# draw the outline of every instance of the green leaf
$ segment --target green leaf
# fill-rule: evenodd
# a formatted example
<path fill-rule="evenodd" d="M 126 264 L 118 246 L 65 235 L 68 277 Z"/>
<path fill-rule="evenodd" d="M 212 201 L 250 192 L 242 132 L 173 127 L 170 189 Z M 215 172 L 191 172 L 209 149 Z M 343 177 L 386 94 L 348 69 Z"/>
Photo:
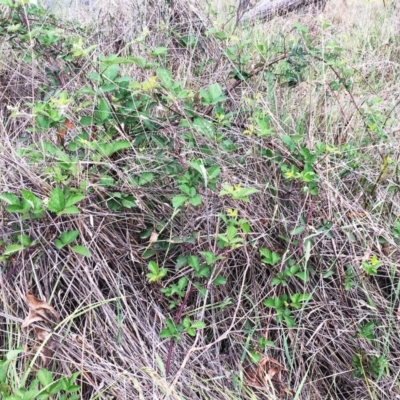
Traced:
<path fill-rule="evenodd" d="M 205 298 L 207 291 L 208 290 L 199 283 L 201 282 L 194 282 L 194 285 L 197 289 L 202 297 Z"/>
<path fill-rule="evenodd" d="M 108 155 L 112 155 L 116 152 L 121 150 L 126 149 L 131 147 L 131 143 L 129 141 L 125 140 L 118 140 L 120 141 L 116 141 L 112 142 L 112 153 Z"/>
<path fill-rule="evenodd" d="M 48 204 L 48 209 L 53 212 L 58 213 L 64 209 L 65 207 L 65 200 L 63 192 L 59 187 L 57 187 L 52 190 Z"/>
<path fill-rule="evenodd" d="M 173 336 L 169 330 L 170 329 L 164 328 L 166 329 L 162 329 L 160 333 L 160 337 L 164 339 L 171 338 L 169 337 Z"/>
<path fill-rule="evenodd" d="M 183 320 L 182 325 L 186 328 L 190 327 L 191 326 L 191 322 L 189 318 L 187 317 L 186 316 Z"/>
<path fill-rule="evenodd" d="M 285 321 L 288 328 L 292 328 L 295 326 L 295 322 L 294 319 L 289 316 L 285 315 L 284 318 Z"/>
<path fill-rule="evenodd" d="M 86 198 L 84 197 L 86 196 L 79 194 L 72 194 L 66 199 L 65 203 L 65 207 L 68 207 L 73 205 Z"/>
<path fill-rule="evenodd" d="M 67 207 L 63 210 L 57 213 L 59 216 L 62 215 L 71 215 L 78 214 L 80 213 L 79 209 L 75 206 L 70 206 L 68 207 Z"/>
<path fill-rule="evenodd" d="M 121 201 L 122 205 L 127 208 L 132 208 L 136 207 L 136 200 L 133 198 L 134 197 L 129 195 L 129 196 L 124 197 Z"/>
<path fill-rule="evenodd" d="M 107 78 L 111 81 L 115 81 L 113 80 L 117 77 L 119 70 L 119 66 L 118 64 L 108 65 L 105 63 L 101 63 L 100 66 L 101 71 L 103 76 Z"/>
<path fill-rule="evenodd" d="M 42 385 L 43 386 L 47 386 L 53 383 L 53 374 L 49 371 L 43 368 L 37 372 L 37 375 L 36 375 L 39 381 Z"/>
<path fill-rule="evenodd" d="M 188 196 L 184 195 L 177 195 L 172 198 L 172 204 L 174 208 L 178 208 L 182 206 L 188 199 Z"/>
<path fill-rule="evenodd" d="M 30 237 L 22 234 L 18 236 L 18 241 L 25 247 L 27 247 L 31 245 L 32 241 Z"/>
<path fill-rule="evenodd" d="M 159 272 L 159 268 L 158 264 L 154 261 L 150 261 L 148 265 L 148 269 L 152 274 L 157 275 Z"/>
<path fill-rule="evenodd" d="M 208 90 L 211 98 L 211 100 L 209 104 L 214 105 L 218 104 L 218 103 L 223 101 L 227 98 L 224 93 L 222 87 L 217 83 L 211 84 Z"/>
<path fill-rule="evenodd" d="M 94 122 L 92 117 L 90 116 L 82 116 L 80 119 L 80 125 L 85 126 L 89 126 L 93 124 Z"/>
<path fill-rule="evenodd" d="M 66 245 L 59 239 L 55 239 L 54 243 L 55 243 L 56 248 L 59 249 L 63 248 Z"/>
<path fill-rule="evenodd" d="M 195 160 L 197 161 L 193 161 L 189 162 L 189 165 L 194 169 L 198 171 L 203 178 L 205 188 L 206 187 L 208 186 L 208 175 L 206 170 L 201 160 Z"/>
<path fill-rule="evenodd" d="M 154 57 L 159 56 L 163 56 L 167 54 L 168 48 L 166 47 L 157 47 L 157 48 L 153 50 L 150 54 Z"/>
<path fill-rule="evenodd" d="M 70 230 L 72 231 L 63 232 L 60 237 L 60 239 L 64 246 L 65 245 L 69 244 L 72 242 L 78 237 L 79 233 L 77 230 Z"/>
<path fill-rule="evenodd" d="M 154 178 L 154 174 L 150 172 L 143 172 L 140 176 L 139 181 L 139 185 L 141 186 L 151 182 Z"/>
<path fill-rule="evenodd" d="M 71 249 L 75 252 L 81 255 L 86 257 L 90 257 L 90 253 L 88 249 L 85 246 L 77 245 L 76 246 L 72 246 Z"/>
<path fill-rule="evenodd" d="M 226 234 L 229 241 L 231 241 L 236 237 L 237 233 L 237 228 L 234 226 L 233 225 L 229 225 L 227 228 L 227 230 Z"/>
<path fill-rule="evenodd" d="M 218 276 L 214 279 L 213 284 L 213 285 L 218 286 L 218 285 L 222 285 L 226 284 L 227 281 L 225 277 L 221 276 Z"/>
<path fill-rule="evenodd" d="M 245 201 L 249 201 L 249 200 L 248 196 L 259 192 L 260 191 L 254 188 L 243 188 L 234 193 L 232 198 L 237 199 Z"/>
<path fill-rule="evenodd" d="M 187 265 L 188 261 L 188 257 L 183 255 L 179 255 L 177 259 L 176 266 L 175 264 L 175 269 L 178 270 Z"/>
<path fill-rule="evenodd" d="M 0 199 L 2 200 L 8 204 L 13 205 L 19 205 L 20 203 L 19 197 L 12 193 L 5 192 L 0 194 Z"/>
<path fill-rule="evenodd" d="M 196 194 L 195 196 L 189 198 L 188 202 L 194 206 L 197 206 L 201 204 L 202 202 L 202 196 L 200 194 Z"/>
<path fill-rule="evenodd" d="M 27 213 L 31 208 L 31 206 L 24 198 L 21 203 L 17 205 L 15 204 L 10 205 L 6 207 L 6 209 L 8 212 L 12 212 Z"/>
<path fill-rule="evenodd" d="M 292 235 L 298 235 L 304 232 L 306 228 L 306 226 L 304 225 L 300 225 L 293 229 L 290 233 Z"/>
<path fill-rule="evenodd" d="M 262 303 L 266 306 L 270 308 L 274 308 L 276 307 L 275 304 L 275 298 L 269 298 L 267 299 Z"/>
<path fill-rule="evenodd" d="M 264 257 L 262 261 L 266 263 L 266 264 L 275 265 L 281 259 L 277 253 L 268 249 L 260 249 L 260 252 Z"/>
<path fill-rule="evenodd" d="M 159 68 L 156 71 L 157 76 L 159 79 L 162 85 L 167 89 L 171 89 L 173 85 L 174 82 L 173 79 L 171 72 L 165 69 Z"/>
<path fill-rule="evenodd" d="M 208 266 L 202 266 L 199 271 L 195 273 L 195 277 L 204 278 L 209 278 L 211 274 L 210 267 Z"/>
<path fill-rule="evenodd" d="M 103 156 L 107 157 L 111 156 L 118 151 L 131 147 L 131 145 L 129 141 L 114 141 L 116 142 L 106 143 L 98 143 L 95 145 L 95 149 Z"/>
<path fill-rule="evenodd" d="M 41 200 L 30 191 L 28 190 L 22 189 L 21 192 L 23 198 L 30 204 L 32 208 L 37 209 L 35 210 L 42 208 L 42 204 Z"/>
<path fill-rule="evenodd" d="M 194 321 L 191 325 L 192 328 L 197 329 L 202 329 L 206 327 L 206 325 L 203 321 L 197 320 L 198 321 Z"/>
<path fill-rule="evenodd" d="M 198 257 L 193 255 L 190 255 L 188 258 L 188 264 L 193 270 L 198 271 L 200 270 L 200 261 Z"/>
<path fill-rule="evenodd" d="M 143 57 L 140 56 L 136 57 L 130 56 L 125 59 L 120 63 L 133 63 L 137 65 L 141 68 L 146 68 L 148 63 L 147 64 L 147 60 Z"/>
<path fill-rule="evenodd" d="M 95 119 L 101 122 L 103 122 L 109 118 L 111 114 L 111 110 L 109 105 L 107 101 L 103 98 L 101 98 L 100 97 L 98 106 L 95 111 L 94 114 Z"/>
<path fill-rule="evenodd" d="M 4 252 L 3 253 L 4 256 L 10 255 L 20 251 L 24 249 L 24 246 L 21 244 L 12 244 L 8 246 L 7 246 Z"/>
<path fill-rule="evenodd" d="M 214 253 L 211 251 L 200 251 L 200 253 L 204 258 L 207 264 L 210 265 L 214 264 L 217 261 L 223 259 L 223 257 L 221 256 L 216 257 Z"/>
<path fill-rule="evenodd" d="M 199 133 L 203 134 L 206 138 L 210 140 L 214 140 L 216 135 L 215 128 L 213 124 L 209 121 L 203 118 L 195 118 L 193 122 L 193 125 Z"/>

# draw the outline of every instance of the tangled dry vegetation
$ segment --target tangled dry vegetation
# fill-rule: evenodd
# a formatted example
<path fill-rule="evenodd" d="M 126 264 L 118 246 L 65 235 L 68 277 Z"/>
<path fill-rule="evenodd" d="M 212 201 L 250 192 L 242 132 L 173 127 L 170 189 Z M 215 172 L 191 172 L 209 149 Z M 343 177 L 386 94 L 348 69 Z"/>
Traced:
<path fill-rule="evenodd" d="M 146 126 L 142 143 L 120 126 L 114 132 L 117 138 L 132 145 L 103 159 L 81 159 L 78 173 L 63 180 L 56 176 L 57 161 L 42 148 L 42 157 L 30 158 L 20 150 L 47 141 L 73 155 L 68 146 L 82 131 L 101 136 L 103 128 L 80 127 L 76 109 L 67 104 L 63 110 L 68 122 L 63 129 L 30 130 L 35 122 L 31 104 L 43 97 L 42 84 L 48 81 L 50 64 L 25 61 L 8 42 L 0 42 L 0 192 L 20 195 L 25 188 L 44 201 L 57 186 L 81 188 L 86 181 L 84 200 L 79 203 L 79 214 L 59 215 L 47 208 L 42 219 L 24 218 L 0 205 L 0 236 L 2 240 L 0 341 L 2 350 L 24 346 L 25 351 L 14 365 L 15 375 L 43 366 L 62 377 L 79 370 L 80 396 L 85 399 L 383 399 L 399 397 L 399 243 L 400 239 L 399 206 L 399 32 L 397 11 L 375 4 L 351 3 L 344 21 L 341 5 L 332 2 L 320 16 L 305 14 L 276 19 L 267 25 L 239 26 L 234 33 L 228 31 L 234 21 L 221 20 L 222 10 L 189 9 L 177 0 L 174 9 L 156 7 L 147 2 L 147 36 L 142 22 L 129 31 L 110 15 L 87 29 L 68 24 L 65 35 L 84 35 L 88 45 L 96 43 L 99 54 L 142 57 L 145 51 L 163 46 L 169 50 L 162 62 L 184 86 L 195 93 L 218 82 L 227 96 L 223 112 L 231 119 L 224 125 L 211 104 L 195 110 L 211 122 L 222 139 L 217 141 L 175 121 L 163 119 L 166 110 L 154 108 L 150 117 L 165 124 L 154 133 Z M 280 54 L 259 58 L 257 45 L 270 45 L 297 36 L 311 48 L 335 49 L 339 55 L 334 66 L 317 58 L 307 58 L 306 72 L 298 80 L 273 58 Z M 176 297 L 177 307 L 169 310 L 170 299 L 161 290 L 185 277 L 196 282 L 188 265 L 176 269 L 179 256 L 209 251 L 220 257 L 211 276 L 221 275 L 227 283 L 213 286 L 211 278 L 205 280 L 206 296 L 188 284 L 183 297 Z M 175 208 L 170 200 L 179 194 L 176 171 L 187 172 L 194 159 L 206 159 L 206 166 L 220 166 L 216 186 L 196 187 L 203 200 L 199 206 L 186 202 Z M 70 93 L 84 87 L 88 73 L 98 70 L 93 59 L 85 59 L 74 72 L 61 74 L 59 88 Z M 206 324 L 193 335 L 182 334 L 176 343 L 160 336 L 168 317 L 179 323 L 186 317 Z M 238 245 L 221 245 L 220 238 L 227 226 L 221 217 L 246 220 L 250 230 L 237 229 Z M 226 49 L 245 42 L 238 55 L 262 64 L 245 66 L 249 75 L 242 79 L 228 75 L 237 65 Z M 91 253 L 89 258 L 67 246 L 57 249 L 54 240 L 67 231 L 79 231 L 79 244 Z M 154 70 L 126 63 L 121 74 L 143 83 L 154 76 Z M 219 193 L 223 184 L 256 189 L 248 201 Z M 135 207 L 110 207 L 110 192 L 135 198 Z M 35 243 L 9 255 L 6 250 L 22 232 Z M 147 277 L 150 260 L 167 270 L 167 276 L 153 283 Z M 133 185 L 128 176 L 145 173 L 155 176 L 149 184 Z M 257 134 L 256 118 L 261 109 L 268 124 L 265 135 Z M 93 174 L 94 166 L 113 178 L 115 187 L 100 184 L 102 176 Z M 229 34 L 223 39 L 203 34 L 214 27 Z M 169 105 L 179 114 L 184 107 L 178 101 Z M 266 261 L 259 249 L 267 249 L 274 260 Z M 308 296 L 306 301 L 293 301 L 294 294 Z M 283 302 L 274 309 L 266 299 Z M 315 154 L 309 172 L 302 169 Z M 150 141 L 153 134 L 159 137 L 157 144 Z"/>

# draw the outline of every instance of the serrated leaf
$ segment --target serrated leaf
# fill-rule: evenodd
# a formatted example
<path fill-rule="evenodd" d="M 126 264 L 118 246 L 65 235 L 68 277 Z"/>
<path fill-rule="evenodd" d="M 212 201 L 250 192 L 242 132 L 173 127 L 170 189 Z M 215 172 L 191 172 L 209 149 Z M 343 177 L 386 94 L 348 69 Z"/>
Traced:
<path fill-rule="evenodd" d="M 127 208 L 132 208 L 136 207 L 136 203 L 135 198 L 134 200 L 132 196 L 128 196 L 130 197 L 126 197 L 121 200 L 122 205 Z"/>
<path fill-rule="evenodd" d="M 196 196 L 191 197 L 188 199 L 189 203 L 193 205 L 193 206 L 197 206 L 201 204 L 202 202 L 202 196 L 199 194 L 194 195 Z"/>
<path fill-rule="evenodd" d="M 200 253 L 204 258 L 207 264 L 210 265 L 211 265 L 218 260 L 218 257 L 215 256 L 213 252 L 209 251 L 201 251 Z"/>
<path fill-rule="evenodd" d="M 103 76 L 107 78 L 112 81 L 117 77 L 119 70 L 119 66 L 118 64 L 108 65 L 105 63 L 101 63 L 100 66 L 101 71 Z"/>
<path fill-rule="evenodd" d="M 147 66 L 147 60 L 143 57 L 140 56 L 136 57 L 131 56 L 126 58 L 126 61 L 121 62 L 124 63 L 133 63 L 137 65 L 141 68 L 146 68 Z"/>
<path fill-rule="evenodd" d="M 160 337 L 164 339 L 169 338 L 172 336 L 171 331 L 170 333 L 169 329 L 165 328 L 166 329 L 162 329 L 160 333 Z"/>
<path fill-rule="evenodd" d="M 139 185 L 144 185 L 151 182 L 154 178 L 154 174 L 150 172 L 145 172 L 141 174 L 139 180 Z"/>
<path fill-rule="evenodd" d="M 197 277 L 204 278 L 208 278 L 210 276 L 211 272 L 209 267 L 207 266 L 202 266 L 199 271 L 195 273 L 196 278 Z"/>
<path fill-rule="evenodd" d="M 208 290 L 199 283 L 201 282 L 195 282 L 194 285 L 197 289 L 202 297 L 205 298 L 207 291 Z"/>
<path fill-rule="evenodd" d="M 286 316 L 285 314 L 284 319 L 288 328 L 293 328 L 295 326 L 295 322 L 294 319 L 289 316 Z"/>
<path fill-rule="evenodd" d="M 177 261 L 175 267 L 176 270 L 178 270 L 187 265 L 188 261 L 188 257 L 183 255 L 179 255 L 181 256 L 178 256 Z"/>
<path fill-rule="evenodd" d="M 221 276 L 218 276 L 214 279 L 213 284 L 213 285 L 218 286 L 218 285 L 222 285 L 226 284 L 227 281 L 225 277 Z"/>
<path fill-rule="evenodd" d="M 21 244 L 12 244 L 8 246 L 7 246 L 4 252 L 3 253 L 4 256 L 10 255 L 20 251 L 24 249 L 24 246 Z"/>
<path fill-rule="evenodd" d="M 266 306 L 270 308 L 275 308 L 275 299 L 273 298 L 269 298 L 267 299 L 262 303 Z"/>
<path fill-rule="evenodd" d="M 25 247 L 27 247 L 31 245 L 32 241 L 30 237 L 22 234 L 18 236 L 18 241 Z"/>
<path fill-rule="evenodd" d="M 21 192 L 22 197 L 30 204 L 32 208 L 36 209 L 36 210 L 42 207 L 42 201 L 30 191 L 28 190 L 22 189 Z"/>
<path fill-rule="evenodd" d="M 287 285 L 285 281 L 280 279 L 281 278 L 274 277 L 271 282 L 271 283 L 272 286 L 276 286 L 282 284 L 280 285 L 285 286 Z"/>
<path fill-rule="evenodd" d="M 235 191 L 233 196 L 235 199 L 239 199 L 245 201 L 249 201 L 249 200 L 248 196 L 259 192 L 260 191 L 254 188 L 243 188 L 236 192 Z"/>
<path fill-rule="evenodd" d="M 290 233 L 292 235 L 298 235 L 304 232 L 306 228 L 306 226 L 304 225 L 300 225 L 293 229 Z"/>
<path fill-rule="evenodd" d="M 7 203 L 7 204 L 14 205 L 19 205 L 20 203 L 19 197 L 15 195 L 15 194 L 7 192 L 5 192 L 0 194 L 0 199 Z"/>
<path fill-rule="evenodd" d="M 188 327 L 187 329 L 186 327 L 186 332 L 191 336 L 193 337 L 196 336 L 196 332 L 195 329 L 191 328 L 193 327 Z"/>
<path fill-rule="evenodd" d="M 65 200 L 63 192 L 59 187 L 57 187 L 52 190 L 49 201 L 48 202 L 48 209 L 53 212 L 58 213 L 64 209 L 65 207 Z"/>
<path fill-rule="evenodd" d="M 206 325 L 203 321 L 197 320 L 198 321 L 194 321 L 191 325 L 192 328 L 197 329 L 202 329 L 206 327 Z"/>
<path fill-rule="evenodd" d="M 80 212 L 80 210 L 75 206 L 68 206 L 70 207 L 66 207 L 65 209 L 58 213 L 59 217 L 61 215 L 72 215 L 79 214 Z"/>
<path fill-rule="evenodd" d="M 185 195 L 176 195 L 178 196 L 174 196 L 172 200 L 172 204 L 174 208 L 178 208 L 182 206 L 188 199 L 189 198 Z"/>
<path fill-rule="evenodd" d="M 95 110 L 94 115 L 95 119 L 99 121 L 103 122 L 110 117 L 111 113 L 111 109 L 110 106 L 106 100 L 100 97 L 98 105 Z"/>
<path fill-rule="evenodd" d="M 166 89 L 170 89 L 172 86 L 174 82 L 173 79 L 171 72 L 165 69 L 159 68 L 156 71 L 157 76 L 161 83 Z"/>
<path fill-rule="evenodd" d="M 216 139 L 215 138 L 216 133 L 214 125 L 209 121 L 203 118 L 195 118 L 193 122 L 193 126 L 197 129 L 199 133 L 203 134 L 204 136 L 210 140 Z"/>
<path fill-rule="evenodd" d="M 69 244 L 74 241 L 78 237 L 79 233 L 77 230 L 73 230 L 71 231 L 63 232 L 60 237 L 60 239 L 63 245 L 65 245 Z"/>
<path fill-rule="evenodd" d="M 237 228 L 235 226 L 231 225 L 230 224 L 227 228 L 226 237 L 227 235 L 228 241 L 231 241 L 236 237 L 237 233 Z"/>
<path fill-rule="evenodd" d="M 154 261 L 150 261 L 148 264 L 148 269 L 152 274 L 157 275 L 159 272 L 159 268 L 158 264 Z"/>
<path fill-rule="evenodd" d="M 6 207 L 6 210 L 9 212 L 17 212 L 24 213 L 30 210 L 30 206 L 28 203 L 28 207 L 24 207 L 21 203 L 21 205 L 10 205 Z"/>
<path fill-rule="evenodd" d="M 182 325 L 186 328 L 190 327 L 191 326 L 191 322 L 189 318 L 187 317 L 186 316 L 183 320 Z"/>
<path fill-rule="evenodd" d="M 190 255 L 188 258 L 188 263 L 191 268 L 196 271 L 199 271 L 200 267 L 200 261 L 198 257 L 196 256 Z"/>
<path fill-rule="evenodd" d="M 90 257 L 91 256 L 89 251 L 85 246 L 77 245 L 76 246 L 72 246 L 71 249 L 75 252 L 81 255 L 86 257 Z"/>
<path fill-rule="evenodd" d="M 37 372 L 37 375 L 36 375 L 39 381 L 42 385 L 42 386 L 46 386 L 50 385 L 53 381 L 53 374 L 49 371 L 43 368 Z"/>
<path fill-rule="evenodd" d="M 65 207 L 68 207 L 73 205 L 86 198 L 84 197 L 86 196 L 79 194 L 72 194 L 66 199 L 65 203 Z"/>

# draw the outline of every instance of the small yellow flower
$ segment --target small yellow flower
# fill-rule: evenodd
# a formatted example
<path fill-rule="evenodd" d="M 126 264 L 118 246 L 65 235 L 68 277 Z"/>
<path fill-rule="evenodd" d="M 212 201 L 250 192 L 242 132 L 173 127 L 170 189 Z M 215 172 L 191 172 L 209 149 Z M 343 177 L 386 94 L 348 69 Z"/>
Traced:
<path fill-rule="evenodd" d="M 234 218 L 238 216 L 238 210 L 230 208 L 228 208 L 226 213 L 228 217 L 230 217 Z"/>
<path fill-rule="evenodd" d="M 249 125 L 248 128 L 249 129 L 244 130 L 243 133 L 244 135 L 248 135 L 250 136 L 254 134 L 254 127 L 253 125 Z"/>
<path fill-rule="evenodd" d="M 153 76 L 148 79 L 148 80 L 143 82 L 142 85 L 142 89 L 145 91 L 150 91 L 156 87 L 157 87 L 157 76 Z"/>

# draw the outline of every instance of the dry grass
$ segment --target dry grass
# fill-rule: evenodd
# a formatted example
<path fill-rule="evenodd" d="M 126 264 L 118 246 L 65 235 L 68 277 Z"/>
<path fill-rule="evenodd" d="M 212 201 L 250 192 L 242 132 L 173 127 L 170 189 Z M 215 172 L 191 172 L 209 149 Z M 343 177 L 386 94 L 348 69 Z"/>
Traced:
<path fill-rule="evenodd" d="M 3 350 L 32 344 L 32 335 L 20 329 L 27 312 L 25 296 L 30 290 L 53 306 L 63 319 L 51 335 L 61 343 L 49 367 L 61 374 L 81 370 L 82 399 L 286 399 L 272 383 L 260 388 L 249 386 L 244 373 L 250 371 L 248 349 L 256 348 L 259 336 L 275 342 L 261 354 L 276 359 L 289 371 L 284 381 L 297 399 L 400 399 L 398 371 L 400 365 L 398 353 L 399 250 L 391 229 L 400 214 L 398 183 L 399 138 L 399 46 L 398 15 L 386 13 L 380 4 L 350 3 L 343 14 L 343 3 L 332 2 L 321 16 L 295 15 L 250 28 L 240 27 L 235 33 L 240 40 L 250 39 L 255 44 L 289 34 L 295 22 L 301 22 L 316 40 L 326 44 L 336 39 L 345 50 L 345 64 L 359 72 L 350 96 L 345 90 L 332 95 L 326 87 L 333 74 L 316 64 L 313 76 L 293 89 L 273 84 L 268 87 L 258 76 L 231 93 L 229 100 L 231 110 L 238 110 L 233 127 L 220 131 L 239 147 L 234 153 L 218 148 L 208 157 L 222 168 L 222 181 L 260 189 L 249 203 L 237 202 L 207 190 L 203 207 L 189 208 L 169 222 L 173 210 L 165 200 L 177 193 L 173 183 L 165 176 L 149 188 L 132 188 L 122 170 L 158 172 L 153 163 L 162 156 L 156 150 L 143 153 L 133 148 L 120 159 L 108 162 L 121 181 L 121 190 L 138 198 L 140 207 L 132 211 L 112 213 L 104 205 L 87 201 L 77 216 L 57 219 L 48 214 L 45 221 L 32 223 L 27 232 L 40 244 L 32 251 L 21 252 L 10 264 L 1 265 L 0 284 L 0 340 Z M 143 230 L 164 225 L 163 239 L 199 232 L 196 244 L 178 246 L 152 257 L 173 273 L 177 255 L 216 248 L 216 237 L 222 226 L 217 213 L 232 207 L 251 223 L 251 232 L 244 247 L 229 251 L 227 257 L 217 265 L 228 284 L 210 289 L 206 299 L 195 293 L 183 313 L 205 321 L 208 326 L 193 339 L 186 336 L 174 347 L 170 375 L 165 372 L 169 343 L 158 336 L 166 318 L 174 315 L 158 286 L 149 284 L 146 278 L 148 260 L 142 257 L 150 242 L 140 237 Z M 0 45 L 0 190 L 16 193 L 28 188 L 40 198 L 47 197 L 54 183 L 42 171 L 47 157 L 33 164 L 17 155 L 17 149 L 45 138 L 24 131 L 33 122 L 23 103 L 33 101 L 45 72 L 42 65 L 31 71 L 29 66 L 13 58 L 5 43 Z M 115 23 L 128 14 L 119 12 L 123 4 L 94 22 L 93 37 L 102 52 L 141 55 L 145 48 L 163 45 L 171 49 L 166 62 L 186 86 L 197 90 L 214 82 L 226 83 L 230 62 L 222 57 L 223 47 L 219 41 L 208 41 L 200 53 L 178 47 L 168 25 L 161 24 L 162 12 L 149 1 L 143 4 L 150 33 L 144 43 L 134 41 L 146 25 Z M 281 150 L 283 161 L 294 158 L 281 142 L 282 135 L 303 133 L 309 150 L 321 143 L 332 146 L 332 153 L 320 158 L 315 167 L 320 180 L 318 197 L 300 194 L 301 185 L 284 180 L 279 165 L 260 155 L 259 149 Z M 283 264 L 273 268 L 260 262 L 259 247 L 274 250 L 285 260 L 293 258 L 302 263 L 306 256 L 313 271 L 308 282 L 292 279 L 286 288 L 271 286 L 271 281 Z M 296 327 L 289 330 L 276 321 L 274 311 L 263 306 L 264 299 L 285 293 L 313 293 L 312 301 L 295 311 Z M 201 38 L 201 25 L 220 24 L 227 19 L 196 9 L 179 14 L 184 2 L 178 3 L 174 29 L 189 32 Z M 388 117 L 383 141 L 368 133 L 356 109 L 375 97 L 382 100 L 375 108 Z M 352 362 L 355 354 L 382 355 L 388 362 L 381 378 L 354 378 Z M 251 106 L 264 109 L 271 118 L 273 134 L 269 139 L 243 135 L 242 125 L 247 122 Z M 71 228 L 79 230 L 82 243 L 90 249 L 91 259 L 55 250 L 51 239 Z M 1 207 L 0 236 L 7 242 L 21 221 Z M 360 264 L 375 254 L 383 264 L 376 277 L 365 275 Z M 361 324 L 375 322 L 374 341 L 356 337 Z M 164 134 L 184 147 L 183 128 L 166 129 Z M 392 162 L 384 181 L 379 180 L 382 156 L 390 155 Z M 289 232 L 300 223 L 301 215 L 308 220 L 305 234 L 292 237 Z M 199 76 L 193 74 L 198 61 L 213 60 Z M 18 119 L 10 118 L 9 106 L 17 107 L 23 112 Z M 354 286 L 345 291 L 347 271 L 352 271 Z M 306 235 L 313 239 L 308 255 L 302 250 Z M 365 198 L 366 186 L 378 182 L 372 196 Z M 141 81 L 144 72 L 131 68 L 128 73 Z M 329 237 L 318 227 L 330 221 Z M 202 138 L 197 138 L 197 157 L 201 155 Z M 48 132 L 48 139 L 54 142 L 56 132 Z M 78 183 L 87 177 L 83 167 Z M 79 81 L 72 81 L 69 87 L 79 87 Z M 25 370 L 28 359 L 17 367 Z M 331 25 L 322 30 L 322 21 Z"/>

